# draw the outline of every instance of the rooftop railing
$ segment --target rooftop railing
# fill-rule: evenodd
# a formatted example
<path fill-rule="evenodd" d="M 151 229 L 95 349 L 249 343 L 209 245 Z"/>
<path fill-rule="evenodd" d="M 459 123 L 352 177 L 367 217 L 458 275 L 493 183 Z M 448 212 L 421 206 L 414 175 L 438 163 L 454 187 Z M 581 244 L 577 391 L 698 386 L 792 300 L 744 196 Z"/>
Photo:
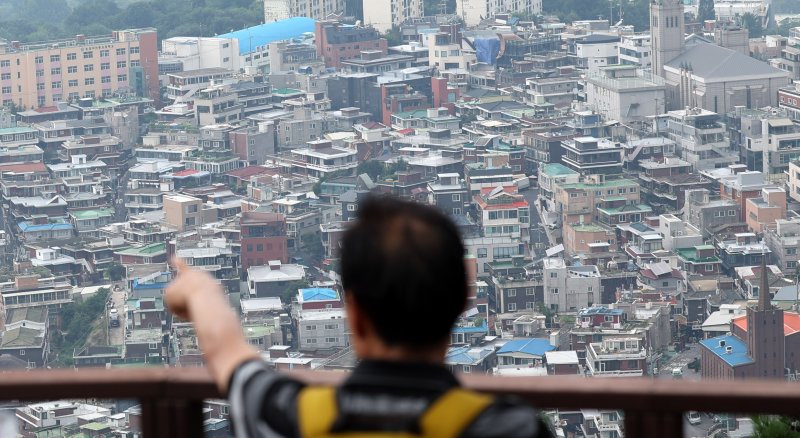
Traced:
<path fill-rule="evenodd" d="M 577 410 L 584 408 L 620 410 L 624 412 L 623 428 L 627 437 L 683 437 L 684 413 L 690 411 L 709 411 L 730 413 L 800 415 L 800 385 L 783 381 L 700 381 L 617 378 L 585 378 L 562 376 L 523 378 L 466 375 L 459 377 L 466 387 L 487 393 L 516 396 L 542 409 Z M 162 437 L 198 437 L 203 435 L 202 400 L 221 397 L 207 371 L 201 368 L 150 368 L 152 369 L 62 370 L 16 372 L 3 374 L 0 380 L 0 401 L 33 401 L 67 399 L 138 399 L 141 405 L 143 436 L 147 438 Z M 336 384 L 345 378 L 346 374 L 335 372 L 295 371 L 292 375 L 311 384 Z"/>

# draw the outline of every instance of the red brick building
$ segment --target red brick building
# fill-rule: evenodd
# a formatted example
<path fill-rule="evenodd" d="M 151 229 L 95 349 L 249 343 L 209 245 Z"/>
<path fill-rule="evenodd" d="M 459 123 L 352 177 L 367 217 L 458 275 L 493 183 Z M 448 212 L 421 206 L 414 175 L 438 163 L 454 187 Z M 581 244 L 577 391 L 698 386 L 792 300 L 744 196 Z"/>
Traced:
<path fill-rule="evenodd" d="M 243 212 L 240 220 L 241 238 L 241 256 L 242 272 L 247 272 L 249 267 L 263 265 L 272 260 L 279 260 L 283 263 L 288 263 L 288 251 L 285 219 L 283 215 L 275 213 L 250 211 Z"/>
<path fill-rule="evenodd" d="M 387 40 L 381 37 L 378 31 L 370 27 L 344 25 L 336 21 L 317 21 L 315 25 L 315 43 L 317 50 L 317 55 L 324 60 L 326 67 L 340 69 L 342 68 L 341 61 L 360 57 L 363 50 L 381 51 L 381 56 L 385 56 L 389 53 Z"/>

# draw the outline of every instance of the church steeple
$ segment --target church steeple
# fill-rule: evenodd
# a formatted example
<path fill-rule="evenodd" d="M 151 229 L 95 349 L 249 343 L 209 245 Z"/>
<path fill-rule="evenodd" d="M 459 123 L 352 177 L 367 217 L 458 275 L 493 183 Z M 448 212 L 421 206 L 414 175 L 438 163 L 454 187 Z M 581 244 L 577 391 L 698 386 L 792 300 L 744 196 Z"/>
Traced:
<path fill-rule="evenodd" d="M 663 66 L 683 52 L 685 35 L 684 8 L 681 0 L 652 0 L 650 7 L 650 18 L 652 54 L 652 68 L 654 73 L 660 76 L 664 76 Z"/>
<path fill-rule="evenodd" d="M 761 281 L 759 293 L 759 301 L 758 306 L 760 310 L 764 311 L 772 309 L 769 287 L 769 283 L 767 265 L 766 261 L 767 257 L 767 253 L 765 251 L 762 255 L 761 272 Z"/>

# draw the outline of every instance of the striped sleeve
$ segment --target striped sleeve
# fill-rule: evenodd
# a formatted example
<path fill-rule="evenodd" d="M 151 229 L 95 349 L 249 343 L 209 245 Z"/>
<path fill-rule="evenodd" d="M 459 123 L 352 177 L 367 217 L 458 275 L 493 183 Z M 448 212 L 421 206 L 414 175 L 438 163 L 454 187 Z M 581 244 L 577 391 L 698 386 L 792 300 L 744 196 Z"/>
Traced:
<path fill-rule="evenodd" d="M 302 384 L 269 369 L 264 362 L 255 360 L 243 363 L 234 373 L 229 388 L 229 399 L 234 427 L 237 438 L 286 437 L 293 437 L 297 435 L 296 416 L 296 395 L 302 387 Z"/>

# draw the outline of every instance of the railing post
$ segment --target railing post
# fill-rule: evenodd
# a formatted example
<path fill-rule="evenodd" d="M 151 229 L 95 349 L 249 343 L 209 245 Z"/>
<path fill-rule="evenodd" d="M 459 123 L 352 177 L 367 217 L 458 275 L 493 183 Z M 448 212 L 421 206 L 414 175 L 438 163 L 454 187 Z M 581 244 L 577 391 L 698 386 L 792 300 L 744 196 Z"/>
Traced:
<path fill-rule="evenodd" d="M 643 437 L 656 438 L 668 438 L 683 437 L 683 419 L 681 414 L 672 412 L 642 411 L 625 411 L 625 417 L 624 424 L 626 437 L 635 438 Z"/>
<path fill-rule="evenodd" d="M 142 415 L 142 428 L 144 438 L 190 438 L 203 436 L 203 424 L 202 401 L 198 400 L 170 399 L 145 399 L 141 401 Z"/>

